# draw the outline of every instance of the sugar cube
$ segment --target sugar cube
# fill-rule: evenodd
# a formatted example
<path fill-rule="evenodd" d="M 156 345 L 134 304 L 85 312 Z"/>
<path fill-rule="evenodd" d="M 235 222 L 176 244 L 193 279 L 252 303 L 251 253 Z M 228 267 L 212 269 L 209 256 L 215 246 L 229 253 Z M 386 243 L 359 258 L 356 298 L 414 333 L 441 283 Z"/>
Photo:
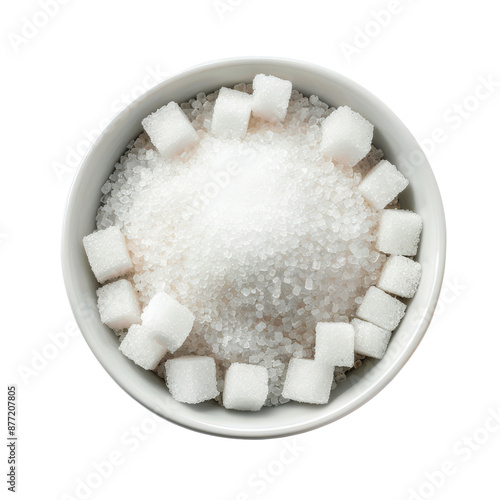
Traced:
<path fill-rule="evenodd" d="M 391 336 L 391 332 L 372 324 L 362 320 L 354 318 L 351 322 L 355 332 L 355 352 L 359 354 L 379 359 L 383 357 L 385 353 Z"/>
<path fill-rule="evenodd" d="M 354 361 L 354 329 L 349 323 L 335 322 L 319 322 L 316 326 L 316 336 L 315 361 L 326 363 L 333 367 L 353 367 Z"/>
<path fill-rule="evenodd" d="M 239 91 L 223 87 L 221 88 L 215 104 L 212 122 L 212 132 L 216 137 L 225 138 L 243 138 L 246 134 L 252 108 L 252 96 L 244 92 Z"/>
<path fill-rule="evenodd" d="M 322 137 L 320 149 L 323 154 L 348 167 L 353 167 L 370 152 L 374 126 L 359 114 L 351 109 L 347 106 L 342 106 L 338 108 L 325 119 L 322 125 Z"/>
<path fill-rule="evenodd" d="M 223 394 L 223 404 L 226 408 L 243 411 L 256 411 L 261 409 L 265 402 L 268 394 L 268 370 L 263 366 L 238 363 L 232 363 L 226 373 Z"/>
<path fill-rule="evenodd" d="M 125 238 L 119 228 L 115 226 L 111 226 L 106 229 L 95 232 L 83 238 L 83 244 L 92 270 L 97 280 L 101 283 L 103 283 L 111 279 L 125 274 L 133 269 L 133 265 L 130 257 Z"/>
<path fill-rule="evenodd" d="M 151 370 L 155 368 L 167 352 L 166 348 L 155 341 L 147 330 L 142 325 L 134 324 L 129 329 L 125 337 L 119 346 L 119 350 L 127 357 L 146 370 Z"/>
<path fill-rule="evenodd" d="M 416 293 L 421 277 L 421 266 L 418 262 L 403 256 L 394 255 L 389 257 L 385 263 L 378 281 L 377 287 L 386 292 L 406 298 L 412 298 Z"/>
<path fill-rule="evenodd" d="M 365 199 L 377 210 L 382 209 L 393 200 L 408 186 L 409 182 L 402 173 L 398 171 L 396 167 L 386 160 L 382 160 L 376 165 L 369 172 L 359 185 L 359 190 Z"/>
<path fill-rule="evenodd" d="M 376 246 L 377 250 L 389 254 L 396 255 L 415 256 L 417 251 L 423 224 L 421 216 L 408 210 L 384 209 L 379 212 L 380 217 L 377 241 Z"/>
<path fill-rule="evenodd" d="M 282 394 L 283 397 L 289 399 L 304 403 L 317 404 L 327 404 L 333 383 L 334 368 L 324 363 L 308 359 L 292 358 L 289 362 Z"/>
<path fill-rule="evenodd" d="M 176 351 L 183 343 L 189 334 L 193 326 L 195 317 L 188 308 L 184 306 L 164 292 L 157 292 L 153 297 L 145 308 L 142 317 L 142 324 L 150 331 L 153 338 L 159 343 L 165 347 L 172 353 Z"/>
<path fill-rule="evenodd" d="M 220 393 L 217 389 L 216 374 L 216 366 L 213 358 L 205 356 L 186 356 L 167 360 L 165 366 L 165 370 L 167 385 L 174 399 L 184 403 L 195 404 L 215 398 Z"/>
<path fill-rule="evenodd" d="M 127 279 L 121 279 L 112 283 L 105 285 L 97 290 L 98 299 L 97 304 L 102 322 L 111 328 L 117 330 L 129 328 L 133 324 L 140 323 L 141 310 L 137 294 L 132 285 Z"/>
<path fill-rule="evenodd" d="M 258 74 L 254 77 L 253 84 L 253 99 L 252 112 L 254 116 L 273 123 L 282 122 L 286 115 L 292 90 L 292 84 L 290 81 L 281 79 L 271 75 Z"/>
<path fill-rule="evenodd" d="M 180 154 L 197 143 L 199 140 L 199 136 L 189 120 L 178 104 L 172 101 L 155 112 L 146 117 L 142 122 L 144 129 L 149 136 L 153 144 L 165 159 L 170 159 Z"/>
<path fill-rule="evenodd" d="M 399 324 L 405 313 L 406 305 L 400 301 L 374 286 L 371 286 L 367 291 L 356 313 L 359 318 L 374 324 L 384 329 L 391 331 L 395 329 Z"/>

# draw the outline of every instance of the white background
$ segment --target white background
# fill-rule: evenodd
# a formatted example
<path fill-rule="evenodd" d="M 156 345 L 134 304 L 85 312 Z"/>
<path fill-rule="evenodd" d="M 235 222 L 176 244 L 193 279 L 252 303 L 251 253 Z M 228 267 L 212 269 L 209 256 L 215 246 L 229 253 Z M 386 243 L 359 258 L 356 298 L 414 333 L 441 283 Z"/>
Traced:
<path fill-rule="evenodd" d="M 17 384 L 19 451 L 18 499 L 117 498 L 199 498 L 215 500 L 297 498 L 463 499 L 499 496 L 500 426 L 487 417 L 500 411 L 500 332 L 498 326 L 498 161 L 500 86 L 498 15 L 491 0 L 462 1 L 411 1 L 363 0 L 355 2 L 323 1 L 220 0 L 218 10 L 212 0 L 171 1 L 67 0 L 41 28 L 27 28 L 25 19 L 45 23 L 38 0 L 23 0 L 3 4 L 1 20 L 2 89 L 1 122 L 3 137 L 0 236 L 2 312 L 2 397 L 5 402 L 7 384 Z M 448 258 L 445 283 L 437 315 L 418 350 L 395 380 L 376 398 L 341 421 L 295 438 L 251 442 L 206 436 L 158 420 L 121 390 L 99 364 L 79 333 L 71 335 L 74 323 L 63 285 L 60 266 L 60 226 L 74 168 L 60 170 L 68 161 L 68 149 L 84 151 L 87 133 L 102 126 L 135 95 L 154 85 L 154 78 L 163 78 L 206 60 L 246 55 L 284 56 L 317 63 L 345 74 L 373 92 L 394 110 L 426 148 L 443 195 L 448 223 Z M 94 464 L 110 458 L 122 457 L 107 478 L 96 477 Z M 480 102 L 473 96 L 482 78 L 496 82 Z M 278 462 L 286 445 L 300 449 L 292 462 L 281 466 Z M 390 7 L 394 13 L 383 21 L 375 14 Z M 93 487 L 88 491 L 76 486 L 89 479 Z M 139 439 L 131 437 L 135 427 L 144 427 Z M 440 136 L 440 144 L 432 144 L 432 136 Z M 447 476 L 439 473 L 446 461 Z M 255 480 L 264 471 L 269 479 Z M 0 459 L 6 465 L 6 447 Z M 360 30 L 371 34 L 363 40 Z M 352 44 L 349 58 L 345 44 Z M 61 346 L 54 351 L 54 338 Z"/>

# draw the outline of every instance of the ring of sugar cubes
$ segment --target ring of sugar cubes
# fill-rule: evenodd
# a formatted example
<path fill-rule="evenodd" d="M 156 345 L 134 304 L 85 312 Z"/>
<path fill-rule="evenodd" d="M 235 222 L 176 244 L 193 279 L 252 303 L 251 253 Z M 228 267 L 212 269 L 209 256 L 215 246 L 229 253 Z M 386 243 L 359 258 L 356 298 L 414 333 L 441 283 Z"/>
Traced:
<path fill-rule="evenodd" d="M 355 332 L 355 344 L 354 348 L 356 353 L 374 358 L 381 359 L 384 355 L 387 349 L 389 341 L 391 336 L 391 332 L 375 325 L 357 318 L 354 318 L 351 322 Z"/>
<path fill-rule="evenodd" d="M 239 363 L 232 363 L 226 373 L 224 384 L 223 397 L 223 404 L 225 408 L 230 409 L 244 411 L 257 411 L 261 409 L 265 402 L 268 394 L 268 371 L 264 366 Z"/>
<path fill-rule="evenodd" d="M 206 356 L 184 356 L 177 358 L 167 360 L 165 364 L 165 370 L 167 385 L 174 399 L 184 403 L 195 404 L 215 398 L 220 393 L 217 389 L 216 374 L 216 365 L 213 358 Z"/>
<path fill-rule="evenodd" d="M 292 82 L 281 79 L 271 75 L 258 74 L 254 77 L 253 84 L 253 95 L 252 114 L 256 117 L 274 123 L 283 121 L 286 115 L 292 91 Z"/>
<path fill-rule="evenodd" d="M 418 262 L 403 256 L 394 255 L 389 257 L 385 263 L 378 281 L 377 287 L 386 292 L 405 298 L 412 298 L 415 294 L 419 285 L 421 277 L 421 266 Z"/>
<path fill-rule="evenodd" d="M 153 144 L 165 159 L 170 159 L 180 154 L 197 143 L 199 140 L 199 136 L 189 120 L 178 104 L 172 101 L 148 116 L 142 122 L 143 128 L 147 133 Z"/>
<path fill-rule="evenodd" d="M 98 282 L 102 283 L 125 274 L 133 269 L 133 265 L 130 257 L 125 238 L 119 228 L 115 226 L 111 226 L 106 229 L 95 232 L 83 238 L 83 244 L 92 270 Z"/>
<path fill-rule="evenodd" d="M 405 256 L 416 256 L 422 228 L 422 217 L 408 210 L 384 210 L 408 185 L 408 180 L 388 160 L 382 160 L 372 168 L 358 186 L 359 192 L 374 209 L 381 212 L 375 249 L 390 255 L 384 266 L 377 283 L 368 289 L 351 323 L 319 322 L 316 326 L 315 360 L 292 357 L 289 361 L 282 393 L 283 398 L 311 404 L 324 404 L 328 402 L 331 390 L 335 387 L 334 367 L 353 368 L 355 353 L 381 359 L 385 353 L 392 333 L 405 314 L 406 304 L 388 294 L 411 299 L 415 294 L 421 278 L 421 265 Z M 168 352 L 174 353 L 184 342 L 192 330 L 195 318 L 191 311 L 164 292 L 155 293 L 141 315 L 138 297 L 132 284 L 127 279 L 121 279 L 97 289 L 97 303 L 102 322 L 115 330 L 129 329 L 118 349 L 143 369 L 154 370 Z M 215 102 L 210 131 L 217 138 L 243 139 L 246 135 L 251 115 L 274 124 L 285 120 L 292 91 L 292 82 L 259 73 L 253 79 L 253 95 L 222 87 Z M 370 122 L 347 106 L 341 106 L 323 120 L 320 150 L 323 155 L 347 167 L 353 167 L 368 154 L 371 148 L 374 127 Z M 195 404 L 218 397 L 216 360 L 207 356 L 190 355 L 167 360 L 165 364 L 166 383 L 174 399 L 181 402 Z M 145 118 L 142 123 L 153 145 L 167 161 L 199 143 L 200 137 L 178 103 L 171 102 Z M 265 404 L 269 391 L 269 374 L 265 366 L 235 362 L 231 364 L 225 375 L 222 403 L 226 408 L 244 411 L 258 411 Z M 100 283 L 122 276 L 133 269 L 125 238 L 118 227 L 111 227 L 84 237 L 83 242 L 91 268 Z"/>
<path fill-rule="evenodd" d="M 192 329 L 195 317 L 188 308 L 184 306 L 164 292 L 157 292 L 153 297 L 145 308 L 142 315 L 142 326 L 149 331 L 153 339 L 165 347 L 172 353 L 176 351 L 185 341 Z"/>
<path fill-rule="evenodd" d="M 377 210 L 382 209 L 392 201 L 408 186 L 409 182 L 402 173 L 398 171 L 396 167 L 386 160 L 382 160 L 372 168 L 359 185 L 358 189 L 366 200 Z"/>
<path fill-rule="evenodd" d="M 347 106 L 341 106 L 325 119 L 322 125 L 322 137 L 320 147 L 321 152 L 326 156 L 331 158 L 335 161 L 349 167 L 356 165 L 362 159 L 367 155 L 371 148 L 374 127 L 370 122 Z"/>
<path fill-rule="evenodd" d="M 133 324 L 141 323 L 141 308 L 137 294 L 132 285 L 128 280 L 124 279 L 119 280 L 103 286 L 97 290 L 97 304 L 100 315 L 101 321 L 109 327 L 115 330 L 127 329 Z"/>
<path fill-rule="evenodd" d="M 253 100 L 252 96 L 247 93 L 223 87 L 220 90 L 214 108 L 211 129 L 214 136 L 221 138 L 243 138 L 246 134 L 251 113 Z"/>
<path fill-rule="evenodd" d="M 146 329 L 142 325 L 134 324 L 129 329 L 125 337 L 120 344 L 119 349 L 122 353 L 136 364 L 146 370 L 151 370 L 155 368 L 161 360 L 167 354 L 167 349 L 154 340 Z"/>
<path fill-rule="evenodd" d="M 316 335 L 315 360 L 319 362 L 325 363 L 332 367 L 353 367 L 354 363 L 354 329 L 349 323 L 335 322 L 319 322 L 316 326 Z"/>
<path fill-rule="evenodd" d="M 389 331 L 393 331 L 399 324 L 405 313 L 406 305 L 402 302 L 374 286 L 370 286 L 356 312 L 357 317 Z"/>
<path fill-rule="evenodd" d="M 303 403 L 316 404 L 325 404 L 328 402 L 333 382 L 334 368 L 324 363 L 309 359 L 291 358 L 289 362 L 282 394 L 284 398 Z"/>
<path fill-rule="evenodd" d="M 376 244 L 376 249 L 382 252 L 393 255 L 415 256 L 418 250 L 418 246 L 423 225 L 421 216 L 409 210 L 384 209 L 379 212 L 380 219 Z"/>

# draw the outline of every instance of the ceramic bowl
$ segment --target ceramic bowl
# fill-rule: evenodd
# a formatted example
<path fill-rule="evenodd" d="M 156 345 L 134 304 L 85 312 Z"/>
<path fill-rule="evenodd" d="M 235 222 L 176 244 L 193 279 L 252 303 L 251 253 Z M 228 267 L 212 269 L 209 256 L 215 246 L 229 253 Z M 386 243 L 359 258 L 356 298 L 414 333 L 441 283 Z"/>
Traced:
<path fill-rule="evenodd" d="M 165 419 L 191 429 L 220 436 L 244 438 L 264 438 L 284 436 L 307 431 L 335 421 L 356 409 L 372 398 L 393 379 L 413 353 L 427 330 L 438 299 L 443 277 L 445 260 L 445 220 L 441 196 L 430 166 L 416 140 L 391 110 L 372 94 L 352 81 L 330 70 L 304 62 L 267 58 L 240 58 L 209 63 L 195 67 L 164 81 L 133 102 L 114 119 L 92 146 L 75 176 L 66 209 L 62 242 L 62 264 L 67 293 L 79 328 L 96 357 L 117 383 L 137 401 Z M 258 412 L 239 412 L 227 410 L 212 401 L 196 405 L 181 404 L 172 399 L 163 380 L 153 373 L 140 368 L 120 353 L 116 335 L 100 322 L 96 304 L 96 289 L 98 285 L 89 266 L 82 244 L 82 238 L 95 230 L 95 218 L 101 195 L 101 188 L 130 141 L 142 131 L 141 122 L 144 117 L 170 101 L 184 102 L 202 91 L 208 93 L 223 86 L 229 87 L 241 82 L 250 82 L 257 73 L 271 74 L 292 81 L 293 87 L 308 96 L 314 94 L 331 106 L 348 105 L 375 125 L 374 144 L 383 150 L 387 159 L 396 164 L 411 183 L 401 197 L 401 205 L 422 215 L 424 228 L 417 258 L 424 270 L 417 294 L 409 303 L 406 315 L 392 337 L 385 357 L 381 361 L 367 359 L 360 368 L 352 372 L 333 392 L 328 404 L 317 406 L 292 402 L 278 407 L 265 408 Z"/>

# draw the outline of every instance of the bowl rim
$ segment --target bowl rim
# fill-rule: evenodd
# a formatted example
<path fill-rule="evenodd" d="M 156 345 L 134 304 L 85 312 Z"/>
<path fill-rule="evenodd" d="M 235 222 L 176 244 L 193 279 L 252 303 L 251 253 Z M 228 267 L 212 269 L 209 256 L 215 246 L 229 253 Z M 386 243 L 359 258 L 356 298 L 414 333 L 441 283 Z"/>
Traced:
<path fill-rule="evenodd" d="M 115 115 L 91 145 L 80 162 L 71 182 L 65 204 L 62 228 L 61 255 L 63 278 L 68 299 L 77 324 L 87 344 L 104 369 L 124 391 L 143 406 L 165 420 L 191 430 L 219 437 L 246 439 L 264 439 L 285 437 L 313 430 L 340 419 L 354 411 L 369 401 L 390 383 L 408 361 L 422 340 L 430 324 L 438 302 L 445 271 L 447 238 L 444 208 L 440 191 L 428 159 L 417 140 L 395 113 L 382 101 L 371 92 L 356 82 L 333 70 L 318 64 L 295 59 L 270 56 L 247 56 L 218 59 L 194 65 L 167 78 L 144 93 Z M 74 194 L 83 177 L 86 164 L 93 150 L 101 144 L 108 131 L 114 128 L 131 107 L 147 99 L 160 88 L 207 70 L 215 70 L 234 65 L 246 64 L 273 64 L 289 66 L 334 80 L 375 102 L 412 138 L 429 166 L 429 173 L 434 181 L 437 196 L 434 205 L 439 214 L 438 221 L 439 237 L 436 244 L 437 252 L 437 262 L 432 281 L 432 292 L 427 299 L 425 309 L 425 321 L 421 322 L 411 340 L 395 364 L 367 391 L 335 412 L 318 418 L 308 419 L 302 422 L 278 427 L 260 428 L 256 431 L 252 429 L 238 429 L 227 426 L 210 424 L 203 422 L 189 423 L 149 405 L 119 377 L 114 374 L 112 369 L 108 366 L 106 358 L 86 334 L 84 318 L 77 306 L 76 296 L 73 292 L 73 278 L 69 260 L 69 238 L 70 226 L 69 215 L 74 203 Z"/>

